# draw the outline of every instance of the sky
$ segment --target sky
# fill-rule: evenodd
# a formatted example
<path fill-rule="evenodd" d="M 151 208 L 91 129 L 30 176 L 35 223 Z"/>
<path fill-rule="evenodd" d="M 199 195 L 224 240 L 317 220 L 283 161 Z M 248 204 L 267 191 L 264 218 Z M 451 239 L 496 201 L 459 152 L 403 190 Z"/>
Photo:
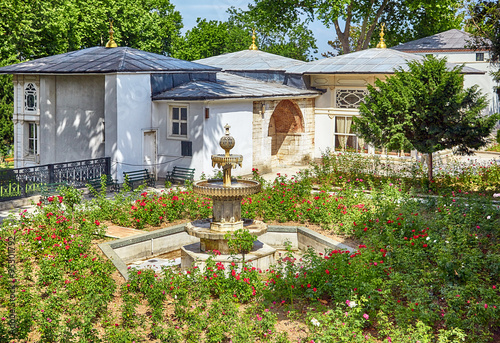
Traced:
<path fill-rule="evenodd" d="M 196 20 L 198 17 L 210 20 L 226 21 L 228 17 L 227 9 L 232 6 L 243 9 L 247 9 L 247 4 L 252 0 L 170 0 L 171 3 L 175 5 L 176 10 L 180 12 L 183 19 L 184 27 L 182 31 L 184 33 L 196 25 Z M 327 43 L 328 40 L 332 40 L 335 36 L 334 28 L 328 29 L 319 21 L 314 21 L 309 27 L 313 32 L 316 39 L 316 43 L 318 47 L 318 53 L 313 55 L 315 58 L 321 58 L 321 53 L 332 50 Z"/>

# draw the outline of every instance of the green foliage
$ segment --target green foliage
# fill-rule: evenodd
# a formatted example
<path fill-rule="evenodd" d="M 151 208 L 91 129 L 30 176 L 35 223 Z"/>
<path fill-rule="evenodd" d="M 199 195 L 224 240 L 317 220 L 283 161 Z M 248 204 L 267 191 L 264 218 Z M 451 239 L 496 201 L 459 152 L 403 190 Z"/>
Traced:
<path fill-rule="evenodd" d="M 293 10 L 286 6 L 281 6 L 282 2 L 274 3 L 260 0 L 255 2 L 255 5 L 249 4 L 249 11 L 244 11 L 233 7 L 228 10 L 230 16 L 228 20 L 228 25 L 234 29 L 237 28 L 242 34 L 245 44 L 245 50 L 252 44 L 250 32 L 255 28 L 257 38 L 256 43 L 259 50 L 268 52 L 295 59 L 307 61 L 313 59 L 311 54 L 317 50 L 314 36 L 312 32 L 307 26 L 308 20 L 304 20 L 299 16 L 290 16 L 283 20 L 284 13 L 276 13 L 282 11 L 292 14 Z M 244 32 L 248 32 L 245 37 Z"/>
<path fill-rule="evenodd" d="M 13 143 L 13 135 L 14 133 L 12 117 L 13 109 L 13 97 L 12 80 L 12 76 L 8 75 L 1 75 L 0 78 L 0 156 L 6 156 L 11 148 L 11 144 Z M 0 66 L 8 63 L 3 63 L 0 60 Z"/>
<path fill-rule="evenodd" d="M 386 34 L 384 38 L 388 47 L 392 47 L 402 43 L 426 37 L 452 29 L 461 29 L 464 21 L 463 1 L 459 0 L 442 0 L 438 2 L 431 0 L 413 0 L 409 1 L 389 1 L 379 21 L 386 24 Z M 372 39 L 372 44 L 378 41 L 379 28 L 377 28 Z"/>
<path fill-rule="evenodd" d="M 66 205 L 66 207 L 69 211 L 73 211 L 75 209 L 75 205 L 80 204 L 82 200 L 83 192 L 83 191 L 70 186 L 60 186 L 57 190 L 62 198 L 62 199 L 59 199 L 61 203 L 63 199 Z"/>
<path fill-rule="evenodd" d="M 190 61 L 219 55 L 229 52 L 233 52 L 248 49 L 251 43 L 251 35 L 247 32 L 249 31 L 234 25 L 230 22 L 222 22 L 198 18 L 196 26 L 186 32 L 185 36 L 175 42 L 175 47 L 172 52 L 171 56 L 173 57 Z"/>
<path fill-rule="evenodd" d="M 337 38 L 332 44 L 343 54 L 364 49 L 375 46 L 378 41 L 379 23 L 385 22 L 390 35 L 386 35 L 386 41 L 389 46 L 430 35 L 454 28 L 460 28 L 463 18 L 459 13 L 462 7 L 462 0 L 448 0 L 437 3 L 433 0 L 391 1 L 382 0 L 372 1 L 328 0 L 307 0 L 303 1 L 295 0 L 277 2 L 272 0 L 254 0 L 254 4 L 249 4 L 247 13 L 250 18 L 256 18 L 257 27 L 265 27 L 264 32 L 272 31 L 285 35 L 298 29 L 306 32 L 307 26 L 314 18 L 318 19 L 328 28 L 334 27 Z"/>
<path fill-rule="evenodd" d="M 498 70 L 492 73 L 496 81 L 500 81 L 500 67 L 499 63 L 500 59 L 500 4 L 498 1 L 490 0 L 470 1 L 468 4 L 469 17 L 467 21 L 466 30 L 473 34 L 473 40 L 469 43 L 473 49 L 486 49 L 490 51 L 490 61 L 494 66 L 498 67 Z M 500 94 L 500 88 L 497 87 L 497 94 Z"/>
<path fill-rule="evenodd" d="M 227 239 L 227 243 L 232 254 L 243 254 L 243 262 L 245 259 L 245 254 L 249 253 L 252 250 L 254 243 L 257 239 L 257 237 L 251 234 L 248 229 L 239 229 L 231 233 L 227 233 L 224 238 Z"/>
<path fill-rule="evenodd" d="M 67 212 L 66 196 L 55 196 L 45 205 L 39 202 L 33 215 L 23 211 L 17 219 L 9 218 L 0 229 L 0 337 L 2 341 L 33 340 L 44 342 L 127 342 L 147 339 L 165 342 L 289 342 L 286 332 L 278 333 L 278 320 L 287 320 L 287 328 L 298 329 L 301 341 L 344 342 L 417 342 L 491 342 L 493 332 L 500 322 L 498 307 L 500 261 L 498 228 L 500 224 L 499 205 L 486 196 L 459 191 L 443 191 L 439 197 L 425 197 L 409 192 L 405 181 L 392 182 L 395 173 L 371 179 L 368 186 L 358 178 L 369 165 L 346 154 L 325 157 L 324 166 L 317 164 L 314 169 L 330 189 L 312 193 L 310 172 L 291 178 L 281 174 L 252 200 L 251 204 L 259 203 L 258 210 L 275 220 L 281 212 L 304 211 L 301 220 L 309 224 L 323 221 L 333 210 L 335 226 L 362 242 L 353 249 L 328 249 L 319 253 L 310 249 L 305 252 L 294 251 L 290 245 L 281 258 L 268 271 L 260 270 L 248 264 L 222 263 L 215 254 L 207 260 L 205 269 L 195 268 L 183 271 L 174 268 L 129 270 L 130 281 L 116 281 L 111 277 L 116 271 L 111 263 L 101 255 L 95 244 L 102 240 L 102 214 L 109 209 L 102 198 Z M 114 211 L 132 212 L 130 206 L 139 206 L 136 201 L 156 204 L 171 203 L 175 195 L 183 206 L 168 208 L 166 215 L 188 206 L 197 198 L 186 192 L 154 195 L 137 192 L 121 198 Z M 16 237 L 16 274 L 18 337 L 12 337 L 8 324 L 10 290 L 6 258 L 7 238 Z M 450 169 L 442 173 L 461 175 L 461 171 Z M 287 203 L 286 198 L 293 198 L 295 203 Z"/>
<path fill-rule="evenodd" d="M 452 149 L 459 154 L 472 154 L 474 150 L 488 144 L 488 138 L 500 115 L 483 116 L 481 112 L 486 106 L 486 98 L 479 93 L 478 85 L 464 90 L 462 68 L 457 66 L 448 71 L 445 59 L 437 59 L 431 55 L 421 61 L 408 61 L 409 70 L 398 69 L 393 76 L 388 77 L 385 82 L 377 80 L 374 87 L 368 85 L 369 93 L 360 107 L 360 117 L 354 117 L 354 129 L 362 137 L 376 146 L 383 146 L 391 150 L 406 150 L 413 148 L 422 153 L 430 154 L 429 163 L 429 180 L 432 180 L 432 153 L 446 149 Z"/>

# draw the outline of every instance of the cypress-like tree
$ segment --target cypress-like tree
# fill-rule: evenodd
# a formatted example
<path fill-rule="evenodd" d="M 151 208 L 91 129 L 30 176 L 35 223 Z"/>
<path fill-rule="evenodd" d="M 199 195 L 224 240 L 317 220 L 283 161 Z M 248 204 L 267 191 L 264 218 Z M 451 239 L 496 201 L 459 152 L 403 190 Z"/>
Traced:
<path fill-rule="evenodd" d="M 369 93 L 360 107 L 360 117 L 354 118 L 354 129 L 362 138 L 376 146 L 383 146 L 391 150 L 416 149 L 418 152 L 428 154 L 428 179 L 432 182 L 432 153 L 451 148 L 456 154 L 471 155 L 473 151 L 487 144 L 489 136 L 500 117 L 500 113 L 488 116 L 482 114 L 486 106 L 486 98 L 480 92 L 477 85 L 464 89 L 463 66 L 457 66 L 450 70 L 445 60 L 429 56 L 420 61 L 408 61 L 408 71 L 400 68 L 384 82 L 377 79 L 374 86 L 368 86 Z"/>

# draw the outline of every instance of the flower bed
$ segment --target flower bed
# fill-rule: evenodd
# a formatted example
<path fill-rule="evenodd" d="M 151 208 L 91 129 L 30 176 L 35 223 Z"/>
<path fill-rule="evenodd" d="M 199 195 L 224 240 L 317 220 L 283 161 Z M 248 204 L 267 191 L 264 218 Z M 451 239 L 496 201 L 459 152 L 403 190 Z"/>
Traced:
<path fill-rule="evenodd" d="M 22 213 L 19 217 L 4 222 L 0 232 L 0 341 L 25 340 L 48 342 L 61 341 L 154 342 L 382 342 L 493 342 L 499 339 L 499 278 L 500 258 L 498 230 L 500 222 L 500 208 L 488 196 L 448 190 L 437 197 L 419 198 L 409 191 L 411 187 L 402 180 L 377 178 L 376 183 L 358 175 L 306 172 L 292 178 L 280 175 L 260 193 L 242 201 L 242 211 L 246 216 L 271 221 L 317 224 L 336 233 L 354 237 L 362 242 L 355 254 L 336 249 L 319 254 L 310 251 L 299 259 L 290 253 L 285 255 L 273 269 L 262 271 L 248 266 L 240 269 L 211 262 L 206 270 L 193 269 L 185 273 L 168 269 L 156 274 L 152 271 L 135 271 L 130 281 L 124 281 L 95 245 L 103 241 L 103 221 L 149 229 L 182 218 L 196 219 L 209 216 L 211 202 L 188 191 L 171 191 L 158 194 L 120 192 L 113 200 L 100 196 L 82 206 L 80 193 L 71 189 L 61 190 L 59 197 L 51 197 L 46 204 L 39 203 L 35 214 Z M 7 256 L 9 242 L 16 249 L 15 262 Z M 314 179 L 326 182 L 314 185 Z"/>

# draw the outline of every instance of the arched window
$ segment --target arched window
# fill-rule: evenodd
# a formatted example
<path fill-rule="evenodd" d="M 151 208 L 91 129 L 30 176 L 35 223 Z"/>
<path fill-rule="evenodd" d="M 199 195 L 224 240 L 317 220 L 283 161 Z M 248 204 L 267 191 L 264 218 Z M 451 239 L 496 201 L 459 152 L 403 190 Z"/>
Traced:
<path fill-rule="evenodd" d="M 24 93 L 24 105 L 25 111 L 34 112 L 38 111 L 37 110 L 37 91 L 36 86 L 32 83 L 28 83 L 25 88 Z"/>

